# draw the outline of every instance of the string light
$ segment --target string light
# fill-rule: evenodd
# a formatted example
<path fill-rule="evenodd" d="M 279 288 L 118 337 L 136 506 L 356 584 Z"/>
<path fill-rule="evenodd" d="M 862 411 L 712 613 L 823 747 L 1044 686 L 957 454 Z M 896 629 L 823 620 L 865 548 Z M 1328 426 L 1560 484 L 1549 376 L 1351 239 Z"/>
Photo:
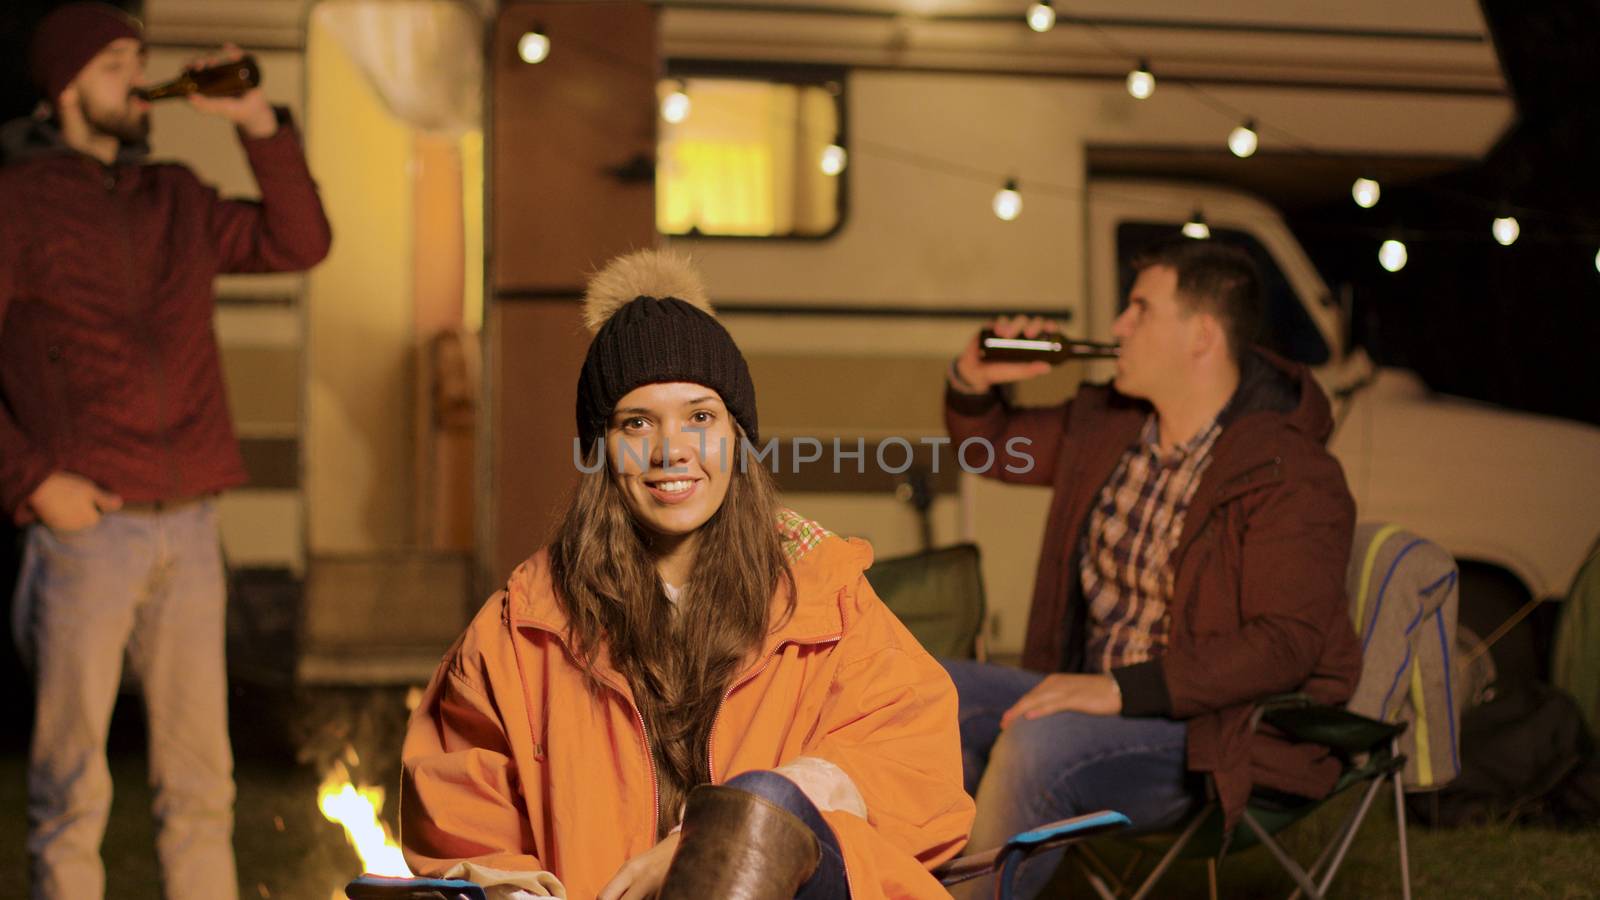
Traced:
<path fill-rule="evenodd" d="M 1155 77 L 1151 71 L 1148 61 L 1141 59 L 1136 68 L 1127 75 L 1127 89 L 1129 94 L 1136 99 L 1148 99 L 1154 92 L 1156 85 Z"/>
<path fill-rule="evenodd" d="M 1239 158 L 1248 158 L 1256 152 L 1260 140 L 1255 130 L 1256 124 L 1254 119 L 1247 119 L 1242 123 L 1233 129 L 1228 138 L 1228 145 L 1231 152 Z"/>
<path fill-rule="evenodd" d="M 1378 203 L 1381 195 L 1380 183 L 1373 179 L 1363 177 L 1356 179 L 1352 186 L 1352 197 L 1358 206 L 1365 209 L 1370 209 Z"/>
<path fill-rule="evenodd" d="M 1003 186 L 994 196 L 992 206 L 995 215 L 1000 219 L 1007 222 L 1015 220 L 1022 210 L 1022 199 L 1018 190 L 1016 179 L 1008 179 Z"/>
<path fill-rule="evenodd" d="M 1026 18 L 1029 26 L 1034 32 L 1043 33 L 1052 29 L 1056 21 L 1056 15 L 1051 0 L 1037 0 L 1028 7 Z"/>
<path fill-rule="evenodd" d="M 661 117 L 669 123 L 677 124 L 683 122 L 689 114 L 691 106 L 691 102 L 686 90 L 686 83 L 679 81 L 676 88 L 661 101 Z"/>
<path fill-rule="evenodd" d="M 1516 241 L 1520 234 L 1520 225 L 1515 217 L 1507 215 L 1495 218 L 1492 224 L 1491 231 L 1496 241 L 1503 246 L 1510 246 Z"/>
<path fill-rule="evenodd" d="M 550 39 L 544 32 L 541 25 L 535 25 L 533 29 L 523 34 L 518 41 L 517 48 L 519 57 L 527 64 L 536 64 L 542 62 L 548 57 L 551 47 Z"/>
<path fill-rule="evenodd" d="M 1227 143 L 1230 151 L 1241 159 L 1251 157 L 1260 147 L 1255 117 L 1246 117 L 1228 135 Z M 1003 221 L 1014 221 L 1022 211 L 1022 200 L 1015 178 L 1008 178 L 992 199 L 992 211 Z M 1126 78 L 1127 91 L 1136 99 L 1147 99 L 1154 94 L 1156 80 L 1147 58 L 1141 57 Z M 688 117 L 691 105 L 686 83 L 678 79 L 676 89 L 661 100 L 661 116 L 675 125 Z M 534 29 L 522 35 L 518 43 L 518 54 L 528 63 L 542 62 L 550 53 L 550 40 L 537 24 Z M 1391 273 L 1400 272 L 1408 263 L 1407 245 L 1397 236 L 1382 241 L 1378 253 L 1380 265 Z M 1352 182 L 1351 197 L 1360 208 L 1369 209 L 1377 205 L 1381 197 L 1381 185 L 1375 178 L 1359 177 Z M 834 143 L 824 147 L 817 161 L 825 176 L 840 175 L 848 165 L 848 154 L 841 145 Z M 1038 0 L 1027 9 L 1028 25 L 1037 32 L 1049 31 L 1056 24 L 1056 13 L 1050 0 Z M 1520 224 L 1514 216 L 1507 215 L 1494 218 L 1491 229 L 1494 239 L 1503 246 L 1513 245 L 1520 238 Z M 1181 234 L 1192 239 L 1203 240 L 1211 238 L 1211 231 L 1201 209 L 1197 209 L 1181 227 Z M 1058 193 L 1066 189 L 1045 185 L 1046 193 Z M 1594 256 L 1595 269 L 1600 272 L 1600 250 Z M 1226 105 L 1214 100 L 1213 107 L 1223 110 Z M 967 176 L 980 174 L 971 170 Z"/>
<path fill-rule="evenodd" d="M 830 144 L 821 152 L 820 163 L 821 172 L 829 176 L 837 176 L 844 170 L 847 160 L 847 153 L 839 144 Z"/>
<path fill-rule="evenodd" d="M 1380 265 L 1386 270 L 1392 273 L 1400 271 L 1406 265 L 1408 258 L 1407 248 L 1403 242 L 1397 239 L 1387 239 L 1380 245 L 1378 256 Z"/>

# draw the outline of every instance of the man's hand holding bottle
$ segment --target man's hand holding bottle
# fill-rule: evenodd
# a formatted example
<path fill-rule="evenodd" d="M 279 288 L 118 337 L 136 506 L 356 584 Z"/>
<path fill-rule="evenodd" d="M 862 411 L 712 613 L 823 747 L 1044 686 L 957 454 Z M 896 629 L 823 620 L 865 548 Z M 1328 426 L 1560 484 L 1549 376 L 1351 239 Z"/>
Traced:
<path fill-rule="evenodd" d="M 949 383 L 956 392 L 978 395 L 987 393 L 996 385 L 1021 381 L 1040 376 L 1050 371 L 1052 364 L 1046 361 L 1020 362 L 986 361 L 983 356 L 980 333 L 974 336 L 953 362 L 948 373 Z M 1055 323 L 1038 316 L 1017 315 L 997 317 L 989 328 L 1000 338 L 1035 338 L 1041 335 L 1059 335 L 1061 330 Z"/>

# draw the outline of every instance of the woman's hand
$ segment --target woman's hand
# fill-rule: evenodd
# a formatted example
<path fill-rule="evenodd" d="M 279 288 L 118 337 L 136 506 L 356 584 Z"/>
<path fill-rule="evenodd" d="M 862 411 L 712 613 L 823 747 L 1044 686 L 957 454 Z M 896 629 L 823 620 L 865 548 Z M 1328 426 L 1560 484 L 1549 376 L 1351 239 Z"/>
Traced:
<path fill-rule="evenodd" d="M 674 832 L 653 847 L 625 862 L 598 895 L 596 900 L 645 900 L 655 895 L 663 885 L 669 866 L 677 848 L 681 832 Z"/>

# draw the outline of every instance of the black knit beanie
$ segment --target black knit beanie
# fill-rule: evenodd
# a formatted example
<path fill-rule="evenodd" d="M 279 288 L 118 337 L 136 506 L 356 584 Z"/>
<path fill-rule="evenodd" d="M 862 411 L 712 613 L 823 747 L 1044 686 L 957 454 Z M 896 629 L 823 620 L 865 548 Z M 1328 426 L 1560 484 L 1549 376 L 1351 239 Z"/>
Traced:
<path fill-rule="evenodd" d="M 579 377 L 576 411 L 578 433 L 586 454 L 605 435 L 607 423 L 620 399 L 635 388 L 652 383 L 689 382 L 713 388 L 752 442 L 758 442 L 755 392 L 745 359 L 724 327 L 714 317 L 700 277 L 686 257 L 667 251 L 644 250 L 614 259 L 589 281 L 585 302 L 585 323 L 595 332 Z"/>

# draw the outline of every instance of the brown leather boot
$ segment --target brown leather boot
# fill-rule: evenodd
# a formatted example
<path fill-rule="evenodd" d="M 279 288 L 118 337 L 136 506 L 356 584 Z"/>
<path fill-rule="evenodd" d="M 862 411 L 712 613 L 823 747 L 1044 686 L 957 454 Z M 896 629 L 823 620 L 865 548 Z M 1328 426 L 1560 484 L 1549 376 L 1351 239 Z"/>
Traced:
<path fill-rule="evenodd" d="M 721 786 L 700 785 L 690 793 L 679 843 L 658 898 L 662 900 L 791 900 L 816 869 L 820 859 L 820 848 L 814 832 L 801 820 L 778 805 L 749 792 Z"/>

